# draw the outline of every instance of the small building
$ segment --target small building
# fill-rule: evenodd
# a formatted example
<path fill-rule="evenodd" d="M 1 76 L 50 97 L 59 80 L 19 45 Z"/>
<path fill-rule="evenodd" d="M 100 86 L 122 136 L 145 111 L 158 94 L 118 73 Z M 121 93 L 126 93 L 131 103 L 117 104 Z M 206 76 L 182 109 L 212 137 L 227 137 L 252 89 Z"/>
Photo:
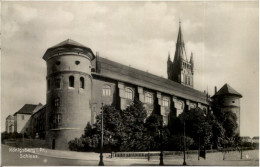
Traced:
<path fill-rule="evenodd" d="M 248 136 L 242 136 L 240 137 L 242 142 L 251 142 L 252 139 Z"/>
<path fill-rule="evenodd" d="M 9 115 L 6 119 L 6 132 L 9 133 L 13 133 L 14 131 L 14 117 L 11 115 Z"/>
<path fill-rule="evenodd" d="M 43 105 L 39 103 L 38 105 L 28 104 L 26 104 L 19 110 L 14 114 L 14 132 L 21 133 L 26 133 L 26 134 L 30 133 L 30 128 L 29 124 L 30 124 L 29 120 L 32 114 L 38 110 L 38 109 Z"/>
<path fill-rule="evenodd" d="M 259 136 L 254 136 L 252 139 L 252 143 L 254 143 L 258 144 L 259 142 Z"/>

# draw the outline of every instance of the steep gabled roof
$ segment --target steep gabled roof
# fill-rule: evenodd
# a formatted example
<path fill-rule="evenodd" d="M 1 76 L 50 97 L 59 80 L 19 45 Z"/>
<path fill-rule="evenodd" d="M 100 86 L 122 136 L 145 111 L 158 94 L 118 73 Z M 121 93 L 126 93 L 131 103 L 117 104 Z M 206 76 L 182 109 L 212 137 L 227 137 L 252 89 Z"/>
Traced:
<path fill-rule="evenodd" d="M 25 104 L 21 109 L 14 114 L 14 116 L 17 114 L 27 114 L 32 115 L 34 110 L 38 105 L 30 104 Z"/>
<path fill-rule="evenodd" d="M 113 61 L 100 57 L 99 56 L 97 60 L 98 68 L 99 68 L 98 73 L 92 73 L 92 75 L 96 75 L 101 77 L 108 78 L 119 81 L 136 85 L 146 88 L 161 92 L 167 94 L 190 100 L 195 102 L 199 102 L 208 105 L 208 102 L 205 94 L 204 93 L 189 87 L 185 86 L 173 81 L 142 71 L 128 66 L 123 65 Z"/>
<path fill-rule="evenodd" d="M 13 119 L 15 118 L 11 115 L 9 115 L 6 119 L 6 120 L 9 119 Z"/>
<path fill-rule="evenodd" d="M 212 97 L 223 95 L 234 95 L 240 97 L 242 97 L 242 95 L 235 90 L 229 85 L 227 83 Z"/>

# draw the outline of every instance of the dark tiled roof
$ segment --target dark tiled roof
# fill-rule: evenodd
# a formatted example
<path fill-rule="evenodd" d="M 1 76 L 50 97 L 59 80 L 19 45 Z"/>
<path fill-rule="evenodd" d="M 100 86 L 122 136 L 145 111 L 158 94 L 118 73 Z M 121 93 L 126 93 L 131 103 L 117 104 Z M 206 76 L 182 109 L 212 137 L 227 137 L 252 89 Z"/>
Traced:
<path fill-rule="evenodd" d="M 84 48 L 89 48 L 73 40 L 69 39 L 68 39 L 64 41 L 59 43 L 60 44 L 58 44 L 54 46 L 49 48 L 50 49 L 56 48 L 68 45 L 81 47 Z"/>
<path fill-rule="evenodd" d="M 235 90 L 229 85 L 227 83 L 212 97 L 223 95 L 234 95 L 240 97 L 242 97 L 242 95 Z"/>
<path fill-rule="evenodd" d="M 110 78 L 116 80 L 136 85 L 154 90 L 164 93 L 172 95 L 186 99 L 188 99 L 195 102 L 199 102 L 204 104 L 208 104 L 206 97 L 204 93 L 194 89 L 185 86 L 173 81 L 154 75 L 140 70 L 123 65 L 107 59 L 98 56 L 97 63 L 100 69 L 100 73 L 92 73 L 93 75 L 97 75 L 102 76 L 106 78 Z"/>
<path fill-rule="evenodd" d="M 29 115 L 33 114 L 33 110 L 37 107 L 37 105 L 29 104 L 25 104 L 21 109 L 14 114 L 14 115 L 19 114 L 31 114 Z"/>
<path fill-rule="evenodd" d="M 49 56 L 46 55 L 50 52 L 54 51 L 59 48 L 80 48 L 84 50 L 86 50 L 91 53 L 91 58 L 92 60 L 95 56 L 91 49 L 73 40 L 69 39 L 68 39 L 64 41 L 59 43 L 59 44 L 56 45 L 47 49 L 43 57 L 43 59 L 45 59 Z"/>
<path fill-rule="evenodd" d="M 34 115 L 41 111 L 46 109 L 46 105 L 41 106 L 35 113 L 34 111 L 33 115 Z"/>

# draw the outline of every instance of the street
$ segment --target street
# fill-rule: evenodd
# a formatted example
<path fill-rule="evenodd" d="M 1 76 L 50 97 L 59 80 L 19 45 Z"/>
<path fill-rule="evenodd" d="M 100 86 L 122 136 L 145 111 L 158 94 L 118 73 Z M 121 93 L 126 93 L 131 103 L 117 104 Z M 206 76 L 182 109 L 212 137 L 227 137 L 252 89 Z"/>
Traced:
<path fill-rule="evenodd" d="M 83 160 L 77 159 L 59 158 L 41 155 L 33 154 L 34 153 L 23 154 L 24 158 L 20 158 L 20 152 L 9 152 L 10 147 L 6 145 L 2 145 L 2 165 L 15 166 L 97 166 L 99 161 L 98 158 L 95 160 Z M 187 165 L 194 165 L 199 166 L 203 165 L 210 166 L 214 165 L 214 166 L 218 165 L 229 166 L 259 166 L 259 160 L 229 160 L 221 161 L 203 160 L 197 161 L 199 160 L 187 160 Z M 158 166 L 159 162 L 159 158 L 153 157 L 153 158 L 150 162 L 145 159 L 116 159 L 104 158 L 104 164 L 107 166 Z M 183 160 L 178 159 L 178 160 L 168 157 L 164 160 L 164 164 L 168 166 L 182 166 Z M 85 154 L 88 156 L 88 153 Z"/>

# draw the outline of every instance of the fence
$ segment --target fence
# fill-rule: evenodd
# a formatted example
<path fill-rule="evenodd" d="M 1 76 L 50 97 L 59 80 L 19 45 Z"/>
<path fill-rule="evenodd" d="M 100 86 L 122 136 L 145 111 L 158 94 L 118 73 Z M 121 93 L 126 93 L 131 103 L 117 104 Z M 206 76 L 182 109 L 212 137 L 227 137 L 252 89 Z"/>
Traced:
<path fill-rule="evenodd" d="M 237 160 L 241 159 L 241 152 L 237 150 L 233 151 L 208 150 L 206 150 L 206 159 L 211 160 Z M 113 157 L 111 158 L 133 159 L 148 159 L 148 155 L 151 159 L 158 159 L 160 155 L 160 151 L 153 151 L 151 152 L 112 152 L 111 156 Z M 251 160 L 259 160 L 259 150 L 242 150 L 242 159 Z M 166 159 L 168 158 L 177 160 L 179 159 L 183 159 L 183 151 L 164 151 L 162 156 Z M 186 151 L 186 159 L 189 160 L 198 160 L 198 150 L 188 150 L 190 151 Z M 200 158 L 201 160 L 204 158 Z"/>

